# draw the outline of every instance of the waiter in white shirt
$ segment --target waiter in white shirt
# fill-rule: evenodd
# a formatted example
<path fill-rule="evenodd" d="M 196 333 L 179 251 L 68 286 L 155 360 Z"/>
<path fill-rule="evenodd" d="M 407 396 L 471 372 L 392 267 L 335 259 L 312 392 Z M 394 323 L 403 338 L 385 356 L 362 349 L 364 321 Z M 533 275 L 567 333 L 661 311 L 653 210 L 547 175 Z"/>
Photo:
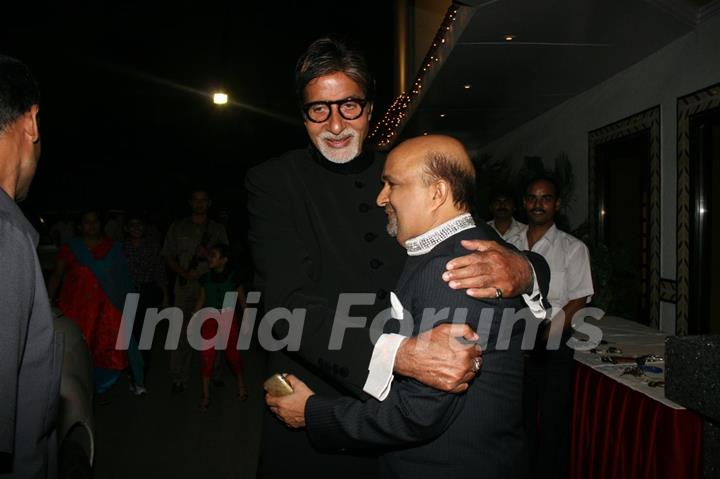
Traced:
<path fill-rule="evenodd" d="M 526 190 L 524 204 L 528 218 L 528 226 L 507 241 L 522 250 L 530 250 L 541 254 L 549 264 L 551 276 L 548 300 L 553 308 L 554 332 L 560 329 L 557 321 L 564 321 L 559 349 L 552 350 L 546 347 L 547 339 L 540 339 L 538 347 L 528 357 L 526 365 L 524 397 L 528 443 L 531 455 L 532 477 L 555 478 L 567 477 L 569 458 L 570 421 L 572 410 L 572 392 L 574 372 L 573 350 L 566 346 L 566 342 L 572 331 L 571 322 L 575 314 L 587 304 L 594 293 L 588 249 L 583 242 L 557 228 L 554 221 L 555 215 L 560 206 L 560 192 L 556 183 L 547 177 L 531 181 Z"/>
<path fill-rule="evenodd" d="M 490 202 L 489 209 L 493 219 L 487 222 L 501 237 L 503 240 L 507 241 L 519 233 L 526 225 L 514 219 L 514 214 L 516 210 L 514 196 L 508 187 L 501 187 L 493 190 L 489 198 Z"/>

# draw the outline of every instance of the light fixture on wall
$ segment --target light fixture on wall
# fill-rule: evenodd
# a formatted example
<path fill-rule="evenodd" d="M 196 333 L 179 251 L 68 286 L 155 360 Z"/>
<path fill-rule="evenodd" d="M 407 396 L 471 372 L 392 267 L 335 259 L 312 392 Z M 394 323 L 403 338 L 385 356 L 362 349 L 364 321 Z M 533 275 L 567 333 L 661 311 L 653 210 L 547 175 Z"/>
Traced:
<path fill-rule="evenodd" d="M 228 96 L 226 93 L 222 92 L 216 92 L 214 93 L 213 94 L 213 103 L 217 105 L 224 105 L 228 103 Z"/>
<path fill-rule="evenodd" d="M 504 36 L 504 39 L 509 42 L 514 40 L 515 39 L 515 35 L 509 34 Z"/>
<path fill-rule="evenodd" d="M 443 118 L 447 115 L 444 113 L 441 113 L 439 116 L 441 117 L 439 118 Z"/>
<path fill-rule="evenodd" d="M 473 86 L 469 84 L 465 84 L 467 85 L 464 85 L 464 89 L 468 90 L 469 89 Z"/>

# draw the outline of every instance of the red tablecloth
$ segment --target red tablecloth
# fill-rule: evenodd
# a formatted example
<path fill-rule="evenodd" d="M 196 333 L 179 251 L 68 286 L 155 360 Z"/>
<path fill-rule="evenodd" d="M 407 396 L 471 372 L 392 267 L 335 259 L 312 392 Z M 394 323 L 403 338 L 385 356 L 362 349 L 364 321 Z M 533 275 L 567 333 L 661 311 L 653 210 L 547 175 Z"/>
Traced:
<path fill-rule="evenodd" d="M 570 477 L 580 479 L 612 478 L 617 479 L 655 479 L 662 478 L 685 479 L 700 478 L 702 469 L 701 455 L 702 447 L 702 420 L 690 410 L 673 409 L 602 374 L 585 365 L 576 363 L 571 445 Z"/>

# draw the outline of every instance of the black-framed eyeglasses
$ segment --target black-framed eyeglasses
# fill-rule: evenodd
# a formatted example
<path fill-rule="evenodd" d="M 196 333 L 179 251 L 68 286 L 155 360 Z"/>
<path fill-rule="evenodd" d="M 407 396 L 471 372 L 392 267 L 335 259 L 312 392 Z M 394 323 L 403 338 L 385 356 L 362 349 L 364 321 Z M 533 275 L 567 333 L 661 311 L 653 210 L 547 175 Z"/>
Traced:
<path fill-rule="evenodd" d="M 360 117 L 363 113 L 364 109 L 368 102 L 366 99 L 349 97 L 345 99 L 332 101 L 318 101 L 306 103 L 303 107 L 303 111 L 306 118 L 310 121 L 316 123 L 321 123 L 327 121 L 330 117 L 332 109 L 332 105 L 337 105 L 337 110 L 341 117 L 347 120 L 354 120 Z"/>

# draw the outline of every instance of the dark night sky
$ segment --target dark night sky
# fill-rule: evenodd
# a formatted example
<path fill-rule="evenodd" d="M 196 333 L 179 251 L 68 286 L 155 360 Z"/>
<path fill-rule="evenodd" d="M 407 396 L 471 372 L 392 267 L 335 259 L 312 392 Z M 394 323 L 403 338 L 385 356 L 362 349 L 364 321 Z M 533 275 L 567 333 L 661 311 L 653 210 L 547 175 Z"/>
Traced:
<path fill-rule="evenodd" d="M 35 212 L 58 208 L 143 206 L 176 215 L 182 212 L 184 190 L 197 181 L 212 186 L 219 201 L 232 208 L 242 208 L 240 187 L 246 167 L 307 142 L 293 95 L 293 70 L 296 59 L 312 39 L 331 33 L 365 52 L 378 83 L 377 113 L 384 111 L 392 97 L 393 26 L 392 1 L 340 2 L 263 2 L 178 0 L 174 1 L 120 0 L 116 1 L 53 2 L 43 7 L 35 3 L 6 14 L 0 32 L 0 51 L 29 63 L 40 82 L 42 92 L 41 121 L 43 156 L 25 209 Z M 220 109 L 195 91 L 209 92 L 221 84 L 235 101 L 290 119 L 288 123 L 236 105 Z"/>

